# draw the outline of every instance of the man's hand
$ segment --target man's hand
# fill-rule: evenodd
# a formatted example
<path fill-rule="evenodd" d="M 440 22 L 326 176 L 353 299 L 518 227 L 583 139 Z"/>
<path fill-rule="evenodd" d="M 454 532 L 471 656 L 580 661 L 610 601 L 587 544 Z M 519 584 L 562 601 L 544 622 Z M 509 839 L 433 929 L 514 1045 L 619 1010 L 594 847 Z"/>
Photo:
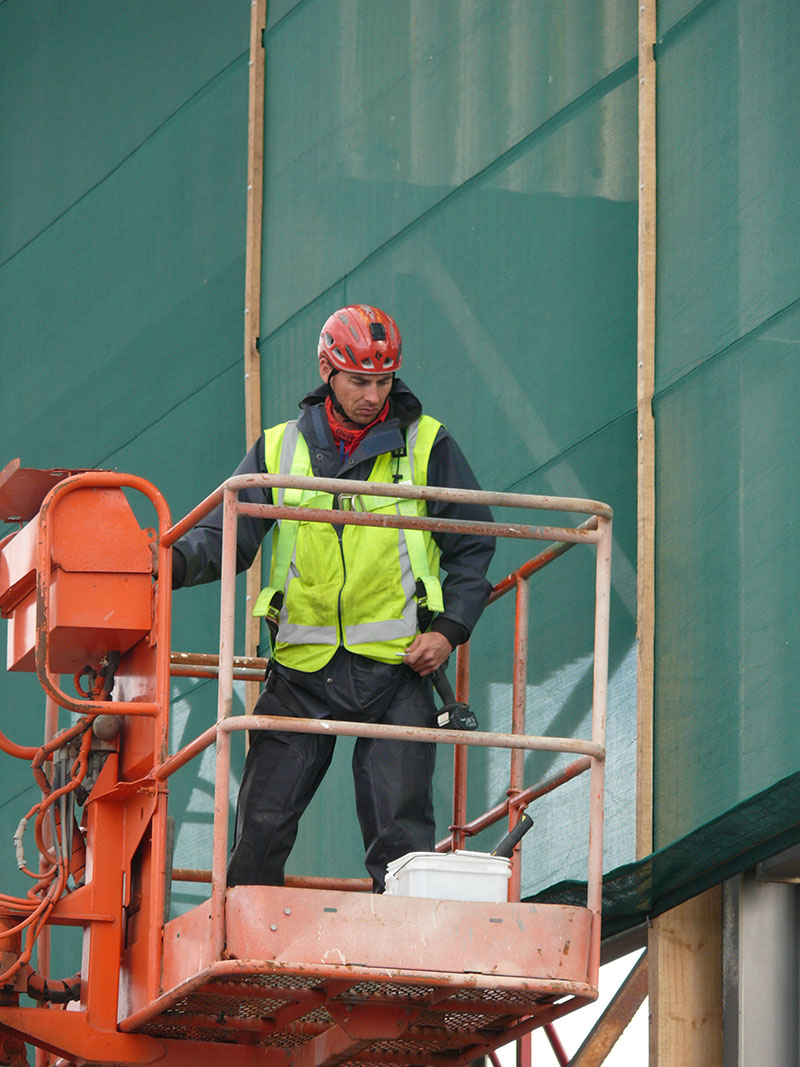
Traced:
<path fill-rule="evenodd" d="M 417 635 L 405 654 L 403 662 L 423 676 L 429 675 L 444 663 L 453 650 L 451 643 L 443 634 L 433 631 Z"/>
<path fill-rule="evenodd" d="M 158 576 L 158 555 L 159 547 L 156 542 L 151 542 L 149 546 L 152 558 L 152 574 L 156 579 Z"/>

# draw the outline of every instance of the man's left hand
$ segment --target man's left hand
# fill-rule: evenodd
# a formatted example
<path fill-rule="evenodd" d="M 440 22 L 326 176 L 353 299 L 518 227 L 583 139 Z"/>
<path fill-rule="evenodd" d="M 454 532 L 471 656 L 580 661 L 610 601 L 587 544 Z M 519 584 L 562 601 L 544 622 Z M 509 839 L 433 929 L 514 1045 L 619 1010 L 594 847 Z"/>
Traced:
<path fill-rule="evenodd" d="M 405 654 L 403 662 L 423 676 L 429 675 L 444 663 L 453 650 L 451 643 L 443 634 L 433 631 L 417 635 Z"/>

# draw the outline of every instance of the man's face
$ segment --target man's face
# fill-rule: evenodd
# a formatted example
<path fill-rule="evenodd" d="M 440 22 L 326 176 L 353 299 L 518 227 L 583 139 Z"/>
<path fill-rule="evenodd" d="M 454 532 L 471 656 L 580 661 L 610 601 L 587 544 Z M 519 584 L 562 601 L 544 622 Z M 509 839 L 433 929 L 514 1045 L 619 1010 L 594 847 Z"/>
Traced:
<path fill-rule="evenodd" d="M 333 378 L 330 383 L 337 400 L 345 412 L 348 421 L 359 426 L 365 426 L 374 420 L 383 407 L 391 389 L 393 377 L 392 373 L 375 375 L 361 374 L 340 371 Z M 320 362 L 320 374 L 323 380 L 328 381 L 332 368 L 329 362 L 323 358 Z M 341 415 L 333 409 L 337 420 L 341 421 Z"/>

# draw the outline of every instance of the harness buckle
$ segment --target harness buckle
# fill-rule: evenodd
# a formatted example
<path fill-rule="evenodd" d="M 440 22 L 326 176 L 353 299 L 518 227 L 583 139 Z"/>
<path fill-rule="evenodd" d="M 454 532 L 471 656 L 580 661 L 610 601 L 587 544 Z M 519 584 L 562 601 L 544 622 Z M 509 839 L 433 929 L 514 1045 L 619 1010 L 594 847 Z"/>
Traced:
<path fill-rule="evenodd" d="M 345 510 L 367 512 L 361 495 L 353 493 L 338 493 L 337 497 L 339 504 L 339 510 Z M 360 508 L 355 506 L 356 501 L 360 502 Z"/>

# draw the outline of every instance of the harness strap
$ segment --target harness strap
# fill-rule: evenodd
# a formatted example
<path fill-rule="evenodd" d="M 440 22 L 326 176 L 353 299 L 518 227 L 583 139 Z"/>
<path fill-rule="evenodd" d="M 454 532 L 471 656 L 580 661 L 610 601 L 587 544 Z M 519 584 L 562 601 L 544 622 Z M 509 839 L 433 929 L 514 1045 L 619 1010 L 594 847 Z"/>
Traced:
<path fill-rule="evenodd" d="M 253 616 L 265 616 L 267 621 L 277 627 L 290 567 L 294 554 L 300 523 L 296 520 L 279 520 L 277 540 L 273 545 L 273 563 L 271 576 L 273 584 L 262 589 L 253 608 Z M 289 474 L 293 476 L 307 476 L 311 469 L 310 456 L 307 444 L 302 434 L 298 434 Z M 305 498 L 318 495 L 312 492 L 289 487 L 283 490 L 283 504 L 289 506 L 300 506 Z"/>
<path fill-rule="evenodd" d="M 405 541 L 412 573 L 419 588 L 421 582 L 423 592 L 418 594 L 418 605 L 432 612 L 440 612 L 444 610 L 442 590 L 439 578 L 430 572 L 430 564 L 427 551 L 425 533 L 421 530 L 405 528 L 402 532 Z M 414 484 L 409 456 L 406 454 L 399 459 L 398 472 L 401 476 L 400 484 Z M 397 510 L 400 515 L 411 516 L 417 515 L 416 499 L 400 498 L 397 504 Z"/>

